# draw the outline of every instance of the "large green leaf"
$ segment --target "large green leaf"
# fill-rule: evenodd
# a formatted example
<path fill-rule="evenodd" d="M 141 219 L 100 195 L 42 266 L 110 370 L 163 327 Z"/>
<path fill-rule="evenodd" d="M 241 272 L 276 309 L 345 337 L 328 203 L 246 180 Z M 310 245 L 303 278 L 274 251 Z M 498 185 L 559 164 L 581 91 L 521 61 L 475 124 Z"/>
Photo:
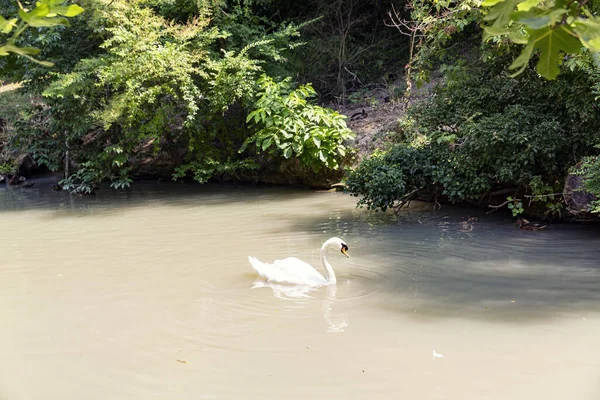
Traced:
<path fill-rule="evenodd" d="M 588 48 L 591 52 L 595 53 L 600 52 L 600 17 L 592 17 L 585 19 L 577 19 L 573 24 L 573 31 L 577 34 L 584 46 Z"/>
<path fill-rule="evenodd" d="M 10 52 L 15 53 L 21 55 L 34 55 L 39 54 L 40 50 L 36 48 L 32 47 L 25 47 L 21 48 L 16 46 L 11 43 L 7 43 L 0 48 L 1 49 L 5 52 Z"/>
<path fill-rule="evenodd" d="M 27 23 L 33 27 L 40 27 L 65 26 L 70 26 L 69 21 L 65 18 L 33 18 Z"/>
<path fill-rule="evenodd" d="M 28 12 L 22 9 L 19 10 L 19 15 L 25 22 L 29 23 L 32 19 L 36 18 L 40 18 L 44 17 L 50 13 L 50 8 L 47 4 L 37 3 L 36 7 L 32 11 Z"/>
<path fill-rule="evenodd" d="M 65 3 L 65 0 L 41 0 L 40 3 L 49 5 L 50 6 L 54 6 Z"/>
<path fill-rule="evenodd" d="M 73 5 L 65 6 L 51 6 L 50 9 L 51 14 L 55 14 L 62 15 L 66 17 L 72 17 L 76 16 L 80 14 L 84 11 L 84 9 L 78 5 L 74 4 Z"/>
<path fill-rule="evenodd" d="M 517 9 L 520 11 L 528 11 L 532 8 L 538 6 L 538 4 L 542 2 L 542 0 L 526 0 L 524 1 L 523 1 L 517 5 Z"/>
<path fill-rule="evenodd" d="M 512 13 L 519 1 L 520 0 L 505 0 L 505 1 L 498 3 L 491 8 L 488 13 L 484 18 L 485 21 L 494 21 L 492 26 L 498 28 L 502 28 L 506 26 L 510 20 Z"/>
<path fill-rule="evenodd" d="M 513 76 L 513 77 L 523 72 L 528 65 L 532 55 L 535 48 L 535 42 L 532 40 L 530 40 L 520 54 L 509 67 L 509 69 L 515 69 L 520 68 Z"/>
<path fill-rule="evenodd" d="M 490 7 L 494 6 L 499 3 L 504 1 L 506 0 L 485 0 L 482 2 L 482 6 L 486 7 Z"/>
<path fill-rule="evenodd" d="M 60 12 L 51 13 L 51 7 L 47 4 L 41 3 L 37 3 L 36 7 L 31 12 L 26 12 L 23 10 L 19 10 L 19 16 L 29 25 L 33 27 L 49 27 L 62 25 L 65 26 L 70 26 L 69 21 L 65 18 L 53 18 L 48 16 L 60 14 Z M 75 8 L 71 9 L 70 13 L 75 13 L 74 16 L 84 10 L 80 7 L 75 5 Z M 54 7 L 60 11 L 69 12 L 69 10 L 72 6 L 67 7 Z"/>
<path fill-rule="evenodd" d="M 557 9 L 549 12 L 538 8 L 534 8 L 528 11 L 521 11 L 515 12 L 510 16 L 513 20 L 526 26 L 532 29 L 541 29 L 548 26 L 552 26 L 562 20 L 567 11 L 566 9 Z"/>
<path fill-rule="evenodd" d="M 37 55 L 40 51 L 39 49 L 31 47 L 26 47 L 20 48 L 11 43 L 7 43 L 0 47 L 0 56 L 5 56 L 9 54 L 9 53 L 13 53 L 18 54 L 27 58 L 37 63 L 45 66 L 50 67 L 54 65 L 53 63 L 36 59 L 32 55 Z"/>
<path fill-rule="evenodd" d="M 540 57 L 536 66 L 538 73 L 549 80 L 555 79 L 559 72 L 559 55 L 562 53 L 574 54 L 580 52 L 582 48 L 580 41 L 575 37 L 571 33 L 567 28 L 561 26 L 555 29 L 548 27 L 530 32 L 529 41 L 517 59 L 510 65 L 509 69 L 519 69 L 513 76 L 520 74 L 526 68 L 535 49 L 540 49 Z"/>
<path fill-rule="evenodd" d="M 540 49 L 540 58 L 536 67 L 539 74 L 548 79 L 555 79 L 559 72 L 559 54 L 562 53 L 574 54 L 580 52 L 582 48 L 581 43 L 577 38 L 573 36 L 569 30 L 563 26 L 556 29 L 547 28 L 536 31 L 529 38 L 535 42 L 535 47 Z"/>

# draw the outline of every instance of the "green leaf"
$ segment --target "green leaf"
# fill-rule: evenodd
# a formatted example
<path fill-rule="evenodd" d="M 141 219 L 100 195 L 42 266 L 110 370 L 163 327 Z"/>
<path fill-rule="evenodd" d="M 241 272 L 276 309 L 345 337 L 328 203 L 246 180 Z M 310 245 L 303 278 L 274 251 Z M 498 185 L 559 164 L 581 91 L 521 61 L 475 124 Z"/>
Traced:
<path fill-rule="evenodd" d="M 59 5 L 65 3 L 65 0 L 41 0 L 40 3 L 49 5 L 50 6 L 54 6 Z"/>
<path fill-rule="evenodd" d="M 291 147 L 287 147 L 284 152 L 284 154 L 283 154 L 286 159 L 289 159 L 291 157 L 292 153 L 292 149 Z"/>
<path fill-rule="evenodd" d="M 490 38 L 510 33 L 510 29 L 506 27 L 485 26 L 487 27 L 484 27 L 483 40 L 484 42 L 489 40 Z"/>
<path fill-rule="evenodd" d="M 312 137 L 314 143 L 318 149 L 319 147 L 320 149 L 321 144 L 321 140 L 319 139 L 315 136 Z"/>
<path fill-rule="evenodd" d="M 550 80 L 555 79 L 559 72 L 559 62 L 558 57 L 561 52 L 572 54 L 580 52 L 582 47 L 581 42 L 568 31 L 565 27 L 562 26 L 556 29 L 547 28 L 539 31 L 531 36 L 531 40 L 536 41 L 536 46 L 541 50 L 540 54 L 540 58 L 537 64 L 536 68 L 539 74 Z"/>
<path fill-rule="evenodd" d="M 0 32 L 6 34 L 10 33 L 13 27 L 16 26 L 16 23 L 19 19 L 15 18 L 8 20 L 0 16 Z"/>
<path fill-rule="evenodd" d="M 593 53 L 592 56 L 594 60 L 595 64 L 598 67 L 596 68 L 600 68 L 600 52 L 596 52 L 598 53 Z"/>
<path fill-rule="evenodd" d="M 39 53 L 40 51 L 39 49 L 31 47 L 20 48 L 9 43 L 8 43 L 0 47 L 0 56 L 6 56 L 11 52 L 26 57 L 32 61 L 44 66 L 49 67 L 53 67 L 54 63 L 38 60 L 31 56 Z"/>
<path fill-rule="evenodd" d="M 522 24 L 534 30 L 541 29 L 547 26 L 552 26 L 563 19 L 563 17 L 568 10 L 560 8 L 562 9 L 556 9 L 550 12 L 546 12 L 540 9 L 535 9 L 524 12 L 515 12 L 510 16 L 513 20 Z"/>
<path fill-rule="evenodd" d="M 540 2 L 541 4 L 541 0 L 525 0 L 518 4 L 517 9 L 520 11 L 528 11 L 532 8 L 537 6 Z"/>
<path fill-rule="evenodd" d="M 508 36 L 511 41 L 516 44 L 527 44 L 529 41 L 529 36 L 521 31 L 522 30 L 513 30 L 509 32 Z"/>
<path fill-rule="evenodd" d="M 532 55 L 535 47 L 535 42 L 531 39 L 514 62 L 509 66 L 509 69 L 513 69 L 520 68 L 512 77 L 516 76 L 522 73 L 527 66 Z"/>
<path fill-rule="evenodd" d="M 588 48 L 591 52 L 596 53 L 600 52 L 600 17 L 592 17 L 586 19 L 578 18 L 573 24 L 573 31 L 577 34 L 584 46 Z"/>
<path fill-rule="evenodd" d="M 82 13 L 84 10 L 82 7 L 76 4 L 71 4 L 73 5 L 65 6 L 51 6 L 50 8 L 50 12 L 55 14 L 62 15 L 68 17 L 73 17 L 78 15 Z"/>
<path fill-rule="evenodd" d="M 268 138 L 262 142 L 262 146 L 261 147 L 263 151 L 267 149 L 271 144 L 272 142 L 272 138 Z"/>
<path fill-rule="evenodd" d="M 19 10 L 18 13 L 21 18 L 24 21 L 28 23 L 32 18 L 30 14 L 29 14 L 23 10 Z"/>
<path fill-rule="evenodd" d="M 510 20 L 511 14 L 519 0 L 505 0 L 505 1 L 498 3 L 490 9 L 488 13 L 484 18 L 485 21 L 495 21 L 492 26 L 499 28 L 506 26 Z"/>
<path fill-rule="evenodd" d="M 44 27 L 61 26 L 65 26 L 70 27 L 70 22 L 65 18 L 33 18 L 28 24 L 33 27 Z"/>
<path fill-rule="evenodd" d="M 327 161 L 326 157 L 322 151 L 319 151 L 318 154 L 319 158 L 322 162 L 326 163 Z"/>
<path fill-rule="evenodd" d="M 33 47 L 25 47 L 21 48 L 16 46 L 9 43 L 8 43 L 0 47 L 1 50 L 8 52 L 12 52 L 21 55 L 34 55 L 39 54 L 40 51 L 41 50 Z"/>
<path fill-rule="evenodd" d="M 27 13 L 30 19 L 35 18 L 41 18 L 47 16 L 50 12 L 50 7 L 46 4 L 40 3 L 36 3 L 36 6 L 31 12 Z"/>
<path fill-rule="evenodd" d="M 485 7 L 490 7 L 494 6 L 499 3 L 504 1 L 506 0 L 484 0 L 481 5 Z"/>
<path fill-rule="evenodd" d="M 256 111 L 253 111 L 249 113 L 246 119 L 246 123 L 248 123 L 253 119 L 256 114 Z"/>

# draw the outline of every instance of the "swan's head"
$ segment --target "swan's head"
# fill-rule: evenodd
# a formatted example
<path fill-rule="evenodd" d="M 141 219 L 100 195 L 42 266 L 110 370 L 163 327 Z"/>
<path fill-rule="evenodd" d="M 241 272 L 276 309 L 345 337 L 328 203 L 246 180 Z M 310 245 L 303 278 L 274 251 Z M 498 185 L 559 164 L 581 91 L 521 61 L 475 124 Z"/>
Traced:
<path fill-rule="evenodd" d="M 345 256 L 349 258 L 349 256 L 346 252 L 350 249 L 349 248 L 345 242 L 341 239 L 336 237 L 333 237 L 324 244 L 333 247 L 337 246 L 338 249 L 340 249 L 341 253 L 345 255 Z"/>

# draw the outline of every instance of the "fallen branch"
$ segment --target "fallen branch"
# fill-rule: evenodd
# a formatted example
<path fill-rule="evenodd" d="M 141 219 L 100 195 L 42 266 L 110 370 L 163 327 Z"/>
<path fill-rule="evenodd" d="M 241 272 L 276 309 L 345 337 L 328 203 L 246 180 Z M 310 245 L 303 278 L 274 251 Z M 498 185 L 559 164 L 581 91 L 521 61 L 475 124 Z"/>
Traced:
<path fill-rule="evenodd" d="M 488 205 L 488 207 L 494 209 L 486 213 L 487 214 L 496 211 L 500 208 L 510 203 L 516 202 L 520 202 L 522 200 L 518 199 L 510 199 L 512 200 L 507 200 L 504 202 L 498 205 Z"/>
<path fill-rule="evenodd" d="M 428 185 L 425 185 L 412 191 L 405 195 L 400 199 L 398 200 L 399 204 L 397 205 L 392 206 L 393 210 L 396 215 L 405 205 L 409 205 L 411 200 L 412 200 L 411 197 L 418 192 L 426 187 Z"/>
<path fill-rule="evenodd" d="M 530 198 L 538 198 L 554 196 L 561 196 L 564 194 L 562 193 L 550 193 L 552 194 L 540 195 L 526 195 L 523 197 Z"/>

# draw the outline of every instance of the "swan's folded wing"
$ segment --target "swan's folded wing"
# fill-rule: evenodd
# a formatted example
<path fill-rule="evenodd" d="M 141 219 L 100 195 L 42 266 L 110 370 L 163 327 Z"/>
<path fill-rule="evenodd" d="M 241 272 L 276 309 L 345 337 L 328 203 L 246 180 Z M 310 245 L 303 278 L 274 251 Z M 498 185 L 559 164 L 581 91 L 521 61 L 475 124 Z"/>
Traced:
<path fill-rule="evenodd" d="M 309 264 L 299 259 L 292 257 L 281 260 L 275 260 L 268 274 L 267 279 L 274 282 L 296 284 L 322 285 L 326 282 L 325 278 Z"/>

